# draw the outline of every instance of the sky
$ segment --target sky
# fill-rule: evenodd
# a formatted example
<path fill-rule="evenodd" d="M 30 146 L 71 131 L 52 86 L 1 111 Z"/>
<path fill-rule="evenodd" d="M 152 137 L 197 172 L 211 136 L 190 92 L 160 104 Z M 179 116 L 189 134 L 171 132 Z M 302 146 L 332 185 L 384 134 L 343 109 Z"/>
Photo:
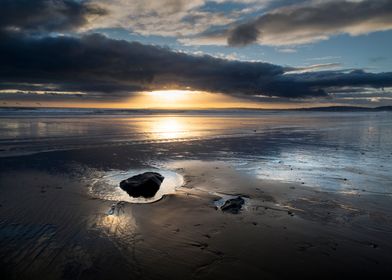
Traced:
<path fill-rule="evenodd" d="M 220 108 L 235 107 L 258 108 L 286 108 L 343 105 L 372 107 L 392 105 L 392 0 L 382 0 L 199 0 L 0 0 L 0 106 L 132 108 Z"/>

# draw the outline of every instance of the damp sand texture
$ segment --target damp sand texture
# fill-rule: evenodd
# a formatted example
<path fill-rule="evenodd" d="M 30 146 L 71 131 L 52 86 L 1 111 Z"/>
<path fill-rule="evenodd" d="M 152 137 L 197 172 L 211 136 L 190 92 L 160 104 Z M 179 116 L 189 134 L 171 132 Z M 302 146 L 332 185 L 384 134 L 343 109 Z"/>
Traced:
<path fill-rule="evenodd" d="M 389 115 L 358 115 L 326 113 L 317 114 L 209 117 L 213 126 L 194 126 L 197 121 L 188 116 L 174 116 L 182 126 L 168 134 L 162 134 L 152 123 L 161 119 L 144 116 L 142 129 L 128 117 L 108 117 L 102 122 L 92 118 L 79 121 L 69 118 L 63 131 L 61 125 L 55 126 L 56 118 L 11 119 L 13 124 L 19 123 L 20 135 L 2 122 L 2 148 L 5 152 L 0 160 L 0 279 L 112 279 L 118 277 L 129 279 L 241 279 L 245 277 L 261 279 L 323 278 L 383 278 L 391 273 L 392 261 L 391 174 L 391 119 Z M 169 191 L 156 200 L 138 204 L 119 193 L 118 183 L 125 178 L 146 171 L 156 171 L 173 180 Z M 225 199 L 239 196 L 245 200 L 237 214 L 221 211 L 218 206 Z M 118 212 L 112 214 L 107 212 L 116 202 L 122 202 Z M 106 136 L 85 144 L 97 132 Z M 109 121 L 120 124 L 111 129 L 105 124 Z M 94 126 L 83 127 L 84 122 L 94 122 Z M 193 116 L 203 123 L 205 116 Z M 30 125 L 30 135 L 25 133 Z"/>

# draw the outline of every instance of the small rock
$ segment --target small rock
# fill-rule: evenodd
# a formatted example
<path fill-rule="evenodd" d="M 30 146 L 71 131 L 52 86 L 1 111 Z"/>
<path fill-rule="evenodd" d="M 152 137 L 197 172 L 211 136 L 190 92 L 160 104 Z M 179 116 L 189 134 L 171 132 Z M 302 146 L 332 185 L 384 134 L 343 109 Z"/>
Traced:
<path fill-rule="evenodd" d="M 110 208 L 107 212 L 107 215 L 118 215 L 116 216 L 120 215 L 120 212 L 123 212 L 124 214 L 124 210 L 123 208 L 125 203 L 123 201 L 119 201 L 119 202 L 112 204 Z"/>
<path fill-rule="evenodd" d="M 242 206 L 245 202 L 243 198 L 239 196 L 236 198 L 228 199 L 223 205 L 220 209 L 225 212 L 228 212 L 234 214 L 239 214 L 237 213 L 241 210 Z"/>
<path fill-rule="evenodd" d="M 143 197 L 147 198 L 152 197 L 156 194 L 160 187 L 160 186 L 164 179 L 162 175 L 156 172 L 144 172 L 146 173 L 139 174 L 129 178 L 120 182 L 120 187 L 125 191 L 132 197 Z"/>

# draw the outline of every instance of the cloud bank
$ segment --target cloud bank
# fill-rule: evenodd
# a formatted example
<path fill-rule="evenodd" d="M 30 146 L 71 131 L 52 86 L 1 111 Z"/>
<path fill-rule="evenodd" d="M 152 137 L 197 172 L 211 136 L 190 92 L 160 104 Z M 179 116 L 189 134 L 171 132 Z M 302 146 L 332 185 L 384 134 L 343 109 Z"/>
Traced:
<path fill-rule="evenodd" d="M 80 37 L 37 37 L 12 32 L 1 34 L 0 47 L 1 60 L 0 71 L 0 89 L 25 89 L 30 86 L 36 90 L 61 91 L 101 93 L 109 98 L 116 94 L 129 96 L 132 92 L 170 88 L 189 89 L 223 93 L 247 97 L 259 95 L 279 97 L 298 98 L 328 96 L 326 89 L 331 87 L 354 86 L 384 87 L 392 85 L 392 73 L 373 74 L 362 71 L 353 71 L 349 73 L 327 71 L 293 74 L 285 73 L 296 69 L 260 62 L 246 62 L 221 59 L 209 56 L 196 56 L 178 52 L 165 48 L 137 43 L 110 39 L 98 34 L 87 35 Z"/>

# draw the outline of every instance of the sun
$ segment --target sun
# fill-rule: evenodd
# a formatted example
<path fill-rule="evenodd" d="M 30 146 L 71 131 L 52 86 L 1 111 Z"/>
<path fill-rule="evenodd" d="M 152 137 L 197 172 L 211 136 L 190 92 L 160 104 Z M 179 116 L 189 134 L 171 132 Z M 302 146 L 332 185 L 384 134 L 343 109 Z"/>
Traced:
<path fill-rule="evenodd" d="M 193 101 L 196 95 L 197 96 L 199 92 L 188 90 L 158 90 L 154 91 L 149 91 L 141 92 L 136 95 L 128 101 L 134 106 L 140 106 L 148 108 L 161 108 L 166 109 L 171 108 L 173 109 L 187 107 L 191 104 L 193 104 Z"/>
<path fill-rule="evenodd" d="M 174 102 L 182 102 L 188 100 L 193 91 L 183 90 L 159 90 L 155 91 L 151 91 L 146 94 L 152 97 L 167 103 Z"/>

